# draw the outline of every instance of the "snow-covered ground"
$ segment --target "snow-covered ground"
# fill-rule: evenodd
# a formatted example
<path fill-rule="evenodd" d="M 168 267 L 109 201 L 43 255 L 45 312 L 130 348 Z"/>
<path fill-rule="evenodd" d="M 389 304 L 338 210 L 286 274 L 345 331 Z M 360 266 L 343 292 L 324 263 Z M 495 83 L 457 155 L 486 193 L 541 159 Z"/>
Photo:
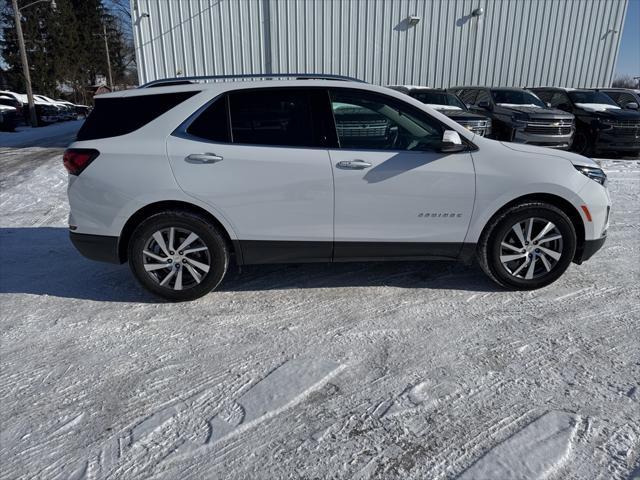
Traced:
<path fill-rule="evenodd" d="M 61 164 L 61 149 L 35 148 L 0 148 L 0 478 L 66 479 L 337 478 L 490 479 L 629 479 L 640 473 L 640 161 L 602 161 L 608 173 L 614 206 L 610 236 L 603 250 L 582 266 L 573 265 L 556 284 L 536 292 L 506 292 L 495 288 L 477 268 L 450 263 L 430 262 L 246 267 L 229 275 L 221 290 L 192 303 L 176 304 L 161 303 L 138 288 L 127 269 L 82 259 L 67 240 L 65 174 Z"/>

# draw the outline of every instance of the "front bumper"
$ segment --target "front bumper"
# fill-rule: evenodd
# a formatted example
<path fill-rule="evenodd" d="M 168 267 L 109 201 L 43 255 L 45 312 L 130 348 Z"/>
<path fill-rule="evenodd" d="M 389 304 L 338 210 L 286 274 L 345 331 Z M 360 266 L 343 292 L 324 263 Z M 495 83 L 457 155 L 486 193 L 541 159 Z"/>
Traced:
<path fill-rule="evenodd" d="M 123 263 L 120 258 L 118 245 L 119 241 L 119 237 L 96 235 L 84 234 L 69 232 L 71 241 L 76 249 L 85 257 L 97 261 L 119 264 Z"/>
<path fill-rule="evenodd" d="M 605 131 L 599 131 L 596 139 L 595 146 L 596 150 L 603 151 L 621 151 L 636 152 L 640 151 L 640 136 L 610 134 Z"/>
<path fill-rule="evenodd" d="M 607 237 L 603 236 L 604 237 L 598 239 L 592 240 L 586 240 L 582 249 L 576 253 L 576 257 L 574 259 L 574 263 L 580 264 L 585 261 L 589 260 L 597 251 L 601 249 L 605 242 Z"/>
<path fill-rule="evenodd" d="M 549 135 L 535 134 L 527 132 L 522 129 L 515 129 L 513 134 L 512 141 L 514 142 L 559 149 L 568 150 L 571 145 L 573 137 L 573 133 L 566 135 Z"/>

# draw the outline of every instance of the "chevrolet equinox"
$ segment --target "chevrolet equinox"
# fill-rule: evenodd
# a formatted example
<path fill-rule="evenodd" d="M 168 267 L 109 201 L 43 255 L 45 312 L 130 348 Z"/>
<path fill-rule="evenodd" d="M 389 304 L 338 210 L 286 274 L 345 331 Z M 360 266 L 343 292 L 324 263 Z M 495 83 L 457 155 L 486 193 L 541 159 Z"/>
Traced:
<path fill-rule="evenodd" d="M 572 153 L 482 138 L 416 99 L 384 87 L 334 77 L 281 75 L 280 79 L 225 82 L 158 81 L 141 88 L 97 96 L 94 109 L 63 156 L 69 174 L 70 236 L 77 249 L 89 259 L 128 264 L 140 285 L 163 298 L 176 301 L 195 299 L 218 287 L 232 259 L 238 264 L 452 259 L 477 260 L 488 276 L 504 288 L 535 289 L 549 284 L 561 276 L 572 261 L 578 264 L 592 256 L 605 242 L 610 205 L 606 176 L 595 161 Z"/>

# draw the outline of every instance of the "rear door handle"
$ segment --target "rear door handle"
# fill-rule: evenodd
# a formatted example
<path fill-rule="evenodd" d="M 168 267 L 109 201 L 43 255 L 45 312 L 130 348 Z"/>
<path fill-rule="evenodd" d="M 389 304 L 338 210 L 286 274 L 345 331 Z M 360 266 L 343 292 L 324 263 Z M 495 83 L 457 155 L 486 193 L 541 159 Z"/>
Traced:
<path fill-rule="evenodd" d="M 184 160 L 189 163 L 210 164 L 222 161 L 224 158 L 214 153 L 207 153 L 195 154 L 195 153 L 187 156 Z"/>
<path fill-rule="evenodd" d="M 360 159 L 355 160 L 341 161 L 337 163 L 337 167 L 342 169 L 346 169 L 359 170 L 371 167 L 372 164 Z"/>

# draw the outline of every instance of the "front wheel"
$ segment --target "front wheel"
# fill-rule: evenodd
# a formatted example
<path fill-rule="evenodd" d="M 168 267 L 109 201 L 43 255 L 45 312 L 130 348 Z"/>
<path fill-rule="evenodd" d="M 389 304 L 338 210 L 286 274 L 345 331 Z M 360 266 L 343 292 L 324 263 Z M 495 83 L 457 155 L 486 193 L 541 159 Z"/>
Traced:
<path fill-rule="evenodd" d="M 199 298 L 217 287 L 222 280 L 227 270 L 229 261 L 229 251 L 224 239 L 216 229 L 206 218 L 189 212 L 177 211 L 167 211 L 152 215 L 140 224 L 133 233 L 129 243 L 128 254 L 129 265 L 135 277 L 144 288 L 161 297 L 173 301 L 184 301 Z"/>
<path fill-rule="evenodd" d="M 541 288 L 557 280 L 569 266 L 575 255 L 577 240 L 575 229 L 571 221 L 563 211 L 552 205 L 540 202 L 528 202 L 510 208 L 495 217 L 487 226 L 478 246 L 478 254 L 480 265 L 490 278 L 503 287 L 526 290 Z"/>
<path fill-rule="evenodd" d="M 582 155 L 591 155 L 593 152 L 593 148 L 592 143 L 584 131 L 579 130 L 576 131 L 574 136 L 573 141 L 571 148 L 575 153 Z"/>

